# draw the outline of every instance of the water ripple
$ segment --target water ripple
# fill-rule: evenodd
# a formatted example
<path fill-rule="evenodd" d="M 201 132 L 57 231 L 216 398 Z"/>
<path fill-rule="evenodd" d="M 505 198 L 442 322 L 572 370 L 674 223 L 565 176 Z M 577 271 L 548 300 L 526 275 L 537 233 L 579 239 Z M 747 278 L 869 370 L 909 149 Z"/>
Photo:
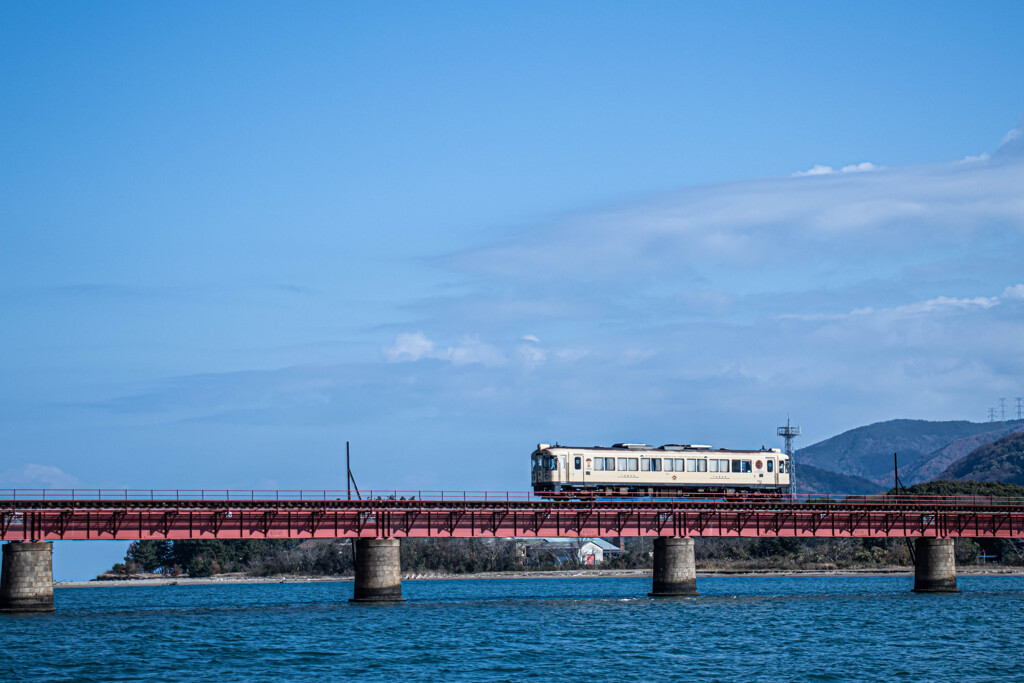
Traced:
<path fill-rule="evenodd" d="M 1015 675 L 1024 628 L 1015 617 L 1024 607 L 1024 579 L 1015 577 L 962 577 L 960 595 L 914 595 L 907 577 L 713 577 L 699 580 L 700 596 L 669 600 L 648 598 L 649 579 L 574 579 L 405 582 L 406 603 L 387 605 L 348 604 L 352 583 L 277 584 L 57 590 L 57 611 L 38 615 L 0 615 L 0 676 L 5 680 L 105 681 L 215 679 L 219 681 L 339 679 L 371 680 L 517 681 L 526 678 L 613 680 L 794 681 L 903 680 L 956 681 L 984 680 Z"/>

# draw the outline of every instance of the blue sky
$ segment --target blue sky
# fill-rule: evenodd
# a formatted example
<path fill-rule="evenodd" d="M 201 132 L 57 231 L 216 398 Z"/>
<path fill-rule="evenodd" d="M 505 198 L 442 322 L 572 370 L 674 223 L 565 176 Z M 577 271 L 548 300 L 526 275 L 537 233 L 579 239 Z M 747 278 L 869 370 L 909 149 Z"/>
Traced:
<path fill-rule="evenodd" d="M 778 445 L 774 429 L 791 414 L 805 445 L 862 424 L 896 417 L 984 420 L 998 397 L 1024 394 L 1023 141 L 1017 136 L 1024 108 L 1021 4 L 885 3 L 507 3 L 222 3 L 6 4 L 0 11 L 0 469 L 4 486 L 341 488 L 344 483 L 344 442 L 352 441 L 358 483 L 366 488 L 523 490 L 528 486 L 527 456 L 536 442 L 690 441 L 733 447 Z M 57 552 L 58 579 L 93 573 L 122 547 L 91 551 L 67 544 Z"/>

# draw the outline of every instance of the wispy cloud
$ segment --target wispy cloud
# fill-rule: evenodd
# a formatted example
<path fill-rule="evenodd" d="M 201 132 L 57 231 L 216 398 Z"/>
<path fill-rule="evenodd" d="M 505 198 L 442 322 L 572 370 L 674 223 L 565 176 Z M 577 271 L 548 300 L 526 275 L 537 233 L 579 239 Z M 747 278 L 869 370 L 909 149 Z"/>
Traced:
<path fill-rule="evenodd" d="M 792 177 L 802 177 L 809 176 L 828 175 L 836 173 L 855 173 L 879 170 L 881 168 L 870 162 L 860 162 L 862 163 L 852 164 L 841 167 L 838 171 L 831 166 L 818 164 L 814 165 L 810 170 L 792 173 Z"/>
<path fill-rule="evenodd" d="M 54 466 L 31 463 L 0 473 L 0 486 L 8 488 L 49 488 L 68 489 L 82 486 L 82 482 L 76 477 Z"/>
<path fill-rule="evenodd" d="M 992 308 L 1000 303 L 1000 297 L 984 297 L 962 298 L 940 296 L 926 301 L 916 302 L 894 307 L 877 309 L 870 307 L 856 309 L 846 313 L 814 314 L 805 315 L 795 314 L 780 314 L 778 319 L 823 320 L 836 320 L 851 317 L 874 315 L 896 316 L 954 312 L 968 312 L 974 310 Z M 1003 294 L 1003 298 L 1012 298 L 1016 292 L 1014 288 L 1007 287 Z M 1024 298 L 1024 291 L 1020 294 Z"/>
<path fill-rule="evenodd" d="M 1024 249 L 1024 167 L 1001 151 L 990 159 L 913 168 L 860 168 L 823 174 L 818 178 L 780 178 L 689 189 L 560 218 L 433 261 L 456 286 L 406 304 L 415 322 L 390 324 L 373 342 L 371 361 L 180 377 L 103 405 L 138 421 L 202 420 L 265 425 L 373 425 L 383 433 L 398 419 L 449 437 L 480 425 L 479 439 L 491 438 L 496 415 L 506 416 L 516 439 L 579 438 L 588 442 L 690 438 L 726 445 L 758 444 L 788 410 L 826 434 L 872 420 L 900 416 L 982 418 L 990 395 L 1015 395 L 1024 379 L 1024 292 L 1019 266 Z"/>
<path fill-rule="evenodd" d="M 485 365 L 501 365 L 508 361 L 505 356 L 496 346 L 482 342 L 476 337 L 466 337 L 457 345 L 446 347 L 439 347 L 422 332 L 397 334 L 394 343 L 381 349 L 383 356 L 390 362 L 411 362 L 426 359 L 433 359 L 446 361 L 459 365 L 479 363 Z"/>

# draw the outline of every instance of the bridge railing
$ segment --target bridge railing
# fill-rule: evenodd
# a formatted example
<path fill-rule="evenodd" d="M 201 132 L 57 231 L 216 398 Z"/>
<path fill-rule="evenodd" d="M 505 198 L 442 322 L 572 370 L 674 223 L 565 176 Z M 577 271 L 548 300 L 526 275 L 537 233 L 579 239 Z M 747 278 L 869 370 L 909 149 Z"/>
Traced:
<path fill-rule="evenodd" d="M 0 489 L 0 501 L 172 501 L 206 502 L 257 501 L 300 502 L 360 500 L 420 500 L 462 502 L 538 501 L 543 499 L 530 491 L 446 491 L 424 490 L 364 490 L 358 493 L 345 490 L 279 490 L 203 489 Z"/>
<path fill-rule="evenodd" d="M 363 490 L 358 494 L 345 490 L 253 489 L 16 489 L 0 489 L 0 502 L 37 501 L 94 501 L 118 502 L 141 501 L 192 502 L 330 502 L 350 500 L 372 500 L 464 502 L 524 502 L 561 501 L 576 503 L 592 500 L 627 503 L 636 502 L 695 502 L 747 504 L 753 507 L 771 503 L 861 506 L 878 508 L 911 505 L 917 508 L 931 505 L 936 507 L 969 506 L 1024 508 L 1024 498 L 1015 498 L 969 495 L 951 496 L 889 495 L 791 495 L 741 494 L 727 495 L 704 493 L 551 493 L 540 495 L 530 491 L 450 491 L 428 490 Z"/>

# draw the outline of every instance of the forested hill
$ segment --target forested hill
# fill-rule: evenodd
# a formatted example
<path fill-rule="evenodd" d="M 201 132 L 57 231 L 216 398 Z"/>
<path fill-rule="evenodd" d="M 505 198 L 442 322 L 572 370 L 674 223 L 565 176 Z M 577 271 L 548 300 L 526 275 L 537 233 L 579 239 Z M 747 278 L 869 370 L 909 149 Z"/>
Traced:
<path fill-rule="evenodd" d="M 938 450 L 920 459 L 909 466 L 904 467 L 901 460 L 901 478 L 907 485 L 944 477 L 945 470 L 961 459 L 966 457 L 981 446 L 994 442 L 1003 437 L 1016 432 L 1024 431 L 1024 425 L 1017 421 L 1012 422 L 992 423 L 998 427 L 992 430 L 959 439 Z"/>
<path fill-rule="evenodd" d="M 1024 486 L 1003 482 L 938 480 L 917 484 L 909 487 L 901 493 L 909 495 L 932 496 L 990 496 L 1024 498 Z M 898 493 L 894 490 L 889 490 L 890 494 Z"/>
<path fill-rule="evenodd" d="M 821 469 L 805 463 L 795 466 L 794 473 L 796 485 L 794 493 L 803 494 L 870 494 L 882 492 L 883 487 L 860 477 L 849 476 Z"/>
<path fill-rule="evenodd" d="M 849 476 L 861 477 L 884 486 L 891 482 L 893 471 L 893 453 L 898 453 L 901 472 L 905 468 L 920 467 L 931 455 L 936 454 L 957 440 L 1012 428 L 1024 429 L 1024 420 L 1002 423 L 977 423 L 965 421 L 952 421 L 938 422 L 919 420 L 898 419 L 860 427 L 799 450 L 794 455 L 797 465 L 804 464 Z M 997 438 L 998 434 L 993 434 L 989 440 Z"/>
<path fill-rule="evenodd" d="M 954 463 L 940 475 L 940 479 L 970 480 L 991 482 L 996 481 L 1024 485 L 1024 433 L 1018 432 L 1004 437 L 994 442 L 982 445 L 970 454 Z"/>

